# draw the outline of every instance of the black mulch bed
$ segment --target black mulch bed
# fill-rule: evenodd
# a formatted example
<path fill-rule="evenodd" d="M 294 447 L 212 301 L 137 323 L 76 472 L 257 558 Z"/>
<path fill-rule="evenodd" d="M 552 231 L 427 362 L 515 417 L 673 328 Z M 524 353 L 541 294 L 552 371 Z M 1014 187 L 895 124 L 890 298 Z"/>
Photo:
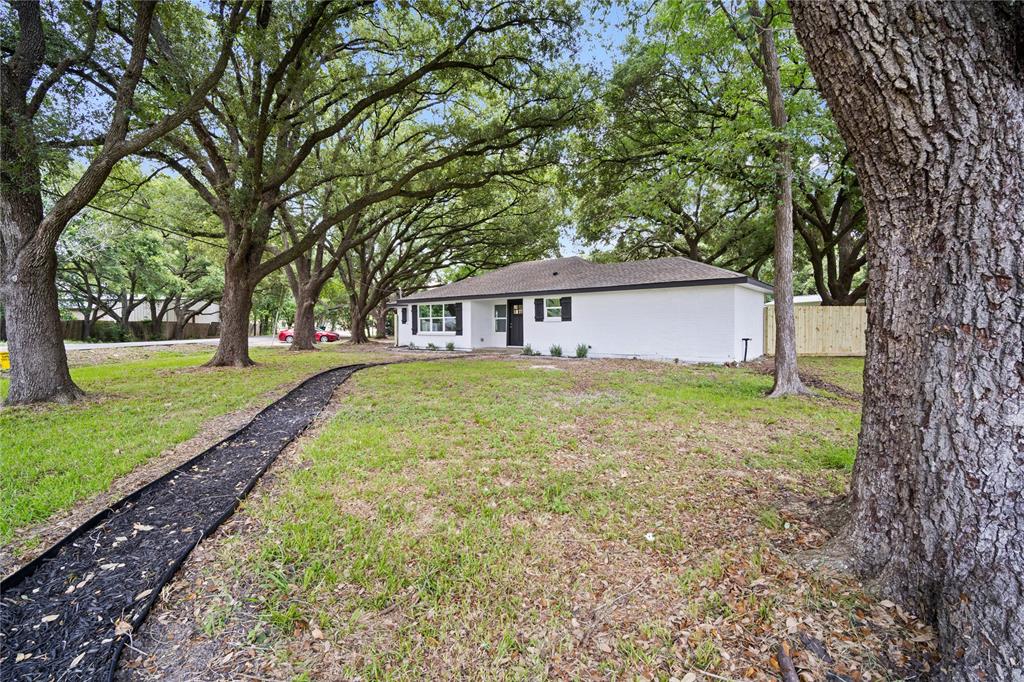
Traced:
<path fill-rule="evenodd" d="M 162 589 L 197 543 L 228 517 L 279 453 L 311 423 L 336 390 L 352 373 L 368 365 L 349 365 L 315 375 L 261 412 L 250 423 L 225 440 L 105 510 L 49 550 L 49 551 L 0 583 L 0 680 L 83 680 L 112 679 L 121 651 L 144 619 Z"/>

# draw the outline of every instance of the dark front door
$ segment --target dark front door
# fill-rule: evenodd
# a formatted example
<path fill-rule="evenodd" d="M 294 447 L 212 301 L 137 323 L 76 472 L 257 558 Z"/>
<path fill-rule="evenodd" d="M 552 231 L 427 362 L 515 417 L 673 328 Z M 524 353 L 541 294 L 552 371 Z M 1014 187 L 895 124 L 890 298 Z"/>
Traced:
<path fill-rule="evenodd" d="M 509 299 L 507 302 L 507 346 L 523 346 L 523 299 Z"/>

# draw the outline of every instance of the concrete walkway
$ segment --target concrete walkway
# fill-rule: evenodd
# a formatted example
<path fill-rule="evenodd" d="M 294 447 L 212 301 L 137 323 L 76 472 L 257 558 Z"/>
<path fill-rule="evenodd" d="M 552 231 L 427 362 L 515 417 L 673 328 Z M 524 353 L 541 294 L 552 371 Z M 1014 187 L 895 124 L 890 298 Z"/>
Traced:
<path fill-rule="evenodd" d="M 98 343 L 85 343 L 66 340 L 64 344 L 67 351 L 118 348 L 199 344 L 215 346 L 219 344 L 219 338 L 206 338 L 200 339 L 145 341 Z M 276 340 L 276 336 L 254 336 L 249 338 L 249 347 L 272 346 L 286 346 L 290 344 Z M 0 352 L 7 352 L 7 343 L 0 343 Z M 348 337 L 346 333 L 342 333 L 342 341 Z"/>

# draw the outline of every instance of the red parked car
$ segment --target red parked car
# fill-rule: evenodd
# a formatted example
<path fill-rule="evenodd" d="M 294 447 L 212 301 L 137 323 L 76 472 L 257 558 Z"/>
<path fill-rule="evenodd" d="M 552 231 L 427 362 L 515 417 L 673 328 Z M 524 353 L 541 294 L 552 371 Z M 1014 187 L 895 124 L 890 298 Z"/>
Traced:
<path fill-rule="evenodd" d="M 315 343 L 326 342 L 332 342 L 337 341 L 341 338 L 338 333 L 329 331 L 317 330 L 315 333 Z M 278 334 L 279 341 L 290 343 L 294 340 L 294 331 L 290 328 L 282 329 Z"/>

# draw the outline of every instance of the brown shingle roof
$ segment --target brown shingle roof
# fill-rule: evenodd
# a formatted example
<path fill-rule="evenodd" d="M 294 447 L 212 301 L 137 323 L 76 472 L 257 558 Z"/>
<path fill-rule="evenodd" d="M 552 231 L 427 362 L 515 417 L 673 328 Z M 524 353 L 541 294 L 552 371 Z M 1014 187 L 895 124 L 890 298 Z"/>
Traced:
<path fill-rule="evenodd" d="M 498 297 L 513 295 L 534 295 L 557 293 L 721 284 L 750 284 L 770 291 L 770 287 L 762 282 L 739 273 L 680 257 L 603 264 L 594 263 L 576 256 L 515 264 L 487 273 L 403 297 L 397 303 L 409 302 Z"/>

